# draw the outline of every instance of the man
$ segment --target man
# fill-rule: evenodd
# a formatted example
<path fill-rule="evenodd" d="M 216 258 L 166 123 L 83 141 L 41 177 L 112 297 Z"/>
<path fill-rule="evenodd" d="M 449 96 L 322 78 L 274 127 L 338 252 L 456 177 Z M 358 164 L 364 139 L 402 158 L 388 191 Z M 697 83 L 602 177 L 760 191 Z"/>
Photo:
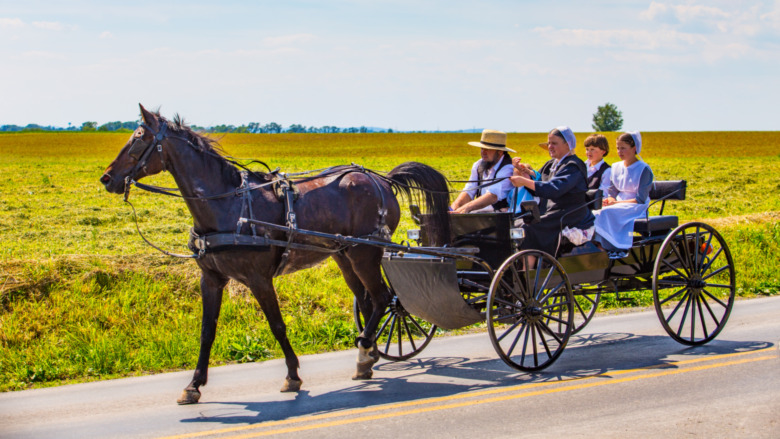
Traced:
<path fill-rule="evenodd" d="M 507 153 L 516 151 L 506 147 L 507 134 L 503 132 L 485 129 L 479 142 L 469 142 L 469 145 L 480 148 L 482 158 L 473 164 L 469 181 L 451 206 L 453 213 L 466 213 L 480 211 L 494 211 L 507 206 L 506 197 L 512 187 L 509 177 L 513 174 L 512 158 Z"/>
<path fill-rule="evenodd" d="M 520 175 L 511 176 L 512 185 L 519 187 L 526 187 L 532 195 L 540 197 L 540 206 L 541 220 L 538 224 L 522 225 L 526 230 L 526 236 L 520 249 L 538 249 L 555 256 L 557 249 L 559 235 L 564 227 L 573 227 L 585 230 L 594 226 L 594 216 L 587 207 L 582 207 L 586 204 L 587 180 L 587 168 L 583 161 L 574 154 L 576 139 L 569 126 L 561 126 L 549 132 L 547 145 L 551 160 L 544 164 L 540 171 L 542 178 L 538 181 L 529 178 L 530 168 L 516 159 L 514 165 Z"/>

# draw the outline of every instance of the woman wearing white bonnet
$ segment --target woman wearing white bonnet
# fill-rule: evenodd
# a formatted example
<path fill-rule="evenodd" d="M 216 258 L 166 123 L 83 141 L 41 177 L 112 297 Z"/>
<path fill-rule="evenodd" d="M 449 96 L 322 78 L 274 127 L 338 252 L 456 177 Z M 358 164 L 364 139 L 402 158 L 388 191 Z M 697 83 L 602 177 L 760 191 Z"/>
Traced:
<path fill-rule="evenodd" d="M 649 203 L 649 194 L 654 178 L 652 171 L 648 165 L 638 157 L 642 147 L 642 141 L 641 134 L 637 131 L 621 134 L 618 138 L 616 144 L 617 154 L 622 161 L 614 163 L 611 170 L 609 187 L 603 201 L 603 207 L 600 211 L 596 211 L 595 232 L 594 241 L 611 253 L 610 257 L 615 258 L 624 257 L 627 251 L 633 245 L 633 227 L 635 219 L 644 217 Z"/>
<path fill-rule="evenodd" d="M 535 224 L 520 224 L 526 231 L 526 237 L 520 249 L 538 249 L 554 255 L 557 249 L 558 237 L 564 227 L 577 228 L 585 231 L 593 226 L 594 218 L 590 210 L 581 208 L 586 203 L 587 181 L 587 168 L 583 161 L 574 154 L 576 139 L 571 129 L 567 126 L 559 126 L 548 133 L 548 141 L 545 145 L 551 158 L 539 171 L 540 177 L 535 181 L 530 175 L 530 168 L 521 163 L 512 162 L 519 174 L 512 176 L 510 180 L 514 186 L 526 188 L 531 195 L 540 198 L 541 221 Z"/>

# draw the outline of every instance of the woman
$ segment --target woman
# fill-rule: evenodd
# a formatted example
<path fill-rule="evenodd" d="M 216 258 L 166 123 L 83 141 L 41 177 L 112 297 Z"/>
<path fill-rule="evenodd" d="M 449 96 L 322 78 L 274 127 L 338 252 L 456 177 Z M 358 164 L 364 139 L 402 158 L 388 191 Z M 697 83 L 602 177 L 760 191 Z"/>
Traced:
<path fill-rule="evenodd" d="M 605 194 L 610 182 L 610 166 L 602 158 L 608 155 L 609 149 L 608 141 L 605 136 L 598 134 L 593 134 L 584 141 L 585 152 L 587 159 L 585 163 L 587 166 L 587 180 L 589 189 L 601 189 Z"/>
<path fill-rule="evenodd" d="M 635 219 L 645 216 L 649 203 L 649 194 L 654 177 L 650 167 L 638 157 L 642 146 L 641 134 L 637 131 L 621 134 L 618 138 L 616 144 L 618 157 L 623 161 L 614 163 L 611 169 L 610 184 L 601 210 L 595 212 L 596 216 L 594 241 L 604 249 L 610 252 L 610 258 L 618 258 L 626 256 L 633 243 L 633 227 Z"/>
<path fill-rule="evenodd" d="M 551 159 L 539 170 L 540 178 L 536 182 L 532 177 L 532 170 L 527 165 L 515 167 L 519 175 L 514 175 L 510 179 L 514 187 L 525 187 L 532 196 L 540 197 L 540 209 L 541 219 L 539 223 L 522 225 L 526 230 L 526 236 L 520 249 L 536 249 L 544 251 L 554 256 L 556 252 L 560 233 L 564 227 L 573 227 L 585 230 L 593 226 L 594 218 L 590 210 L 585 208 L 587 187 L 586 177 L 587 171 L 584 162 L 575 155 L 576 139 L 569 126 L 562 126 L 550 131 L 547 146 Z"/>

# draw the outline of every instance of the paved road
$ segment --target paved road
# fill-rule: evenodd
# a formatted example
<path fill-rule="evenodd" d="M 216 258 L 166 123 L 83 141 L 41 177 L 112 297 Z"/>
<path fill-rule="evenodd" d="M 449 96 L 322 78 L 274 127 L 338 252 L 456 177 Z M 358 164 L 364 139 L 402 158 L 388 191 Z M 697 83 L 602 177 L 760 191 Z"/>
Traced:
<path fill-rule="evenodd" d="M 256 437 L 274 435 L 293 437 L 423 437 L 427 439 L 487 436 L 494 437 L 689 437 L 780 437 L 780 297 L 738 301 L 727 326 L 717 339 L 706 346 L 691 348 L 677 344 L 664 333 L 653 311 L 596 317 L 582 333 L 574 337 L 560 359 L 543 373 L 532 375 L 518 374 L 496 358 L 487 334 L 437 338 L 416 358 L 407 362 L 377 364 L 374 381 L 355 382 L 348 379 L 354 368 L 355 351 L 301 357 L 304 390 L 297 394 L 279 394 L 285 369 L 281 360 L 213 368 L 199 405 L 178 407 L 174 401 L 190 379 L 191 371 L 0 394 L 0 438 L 175 437 Z"/>

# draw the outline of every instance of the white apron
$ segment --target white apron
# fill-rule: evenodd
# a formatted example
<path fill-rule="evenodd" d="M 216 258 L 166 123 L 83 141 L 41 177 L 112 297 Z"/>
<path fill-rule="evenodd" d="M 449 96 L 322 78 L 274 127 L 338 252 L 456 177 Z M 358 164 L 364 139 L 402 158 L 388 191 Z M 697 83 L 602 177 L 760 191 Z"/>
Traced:
<path fill-rule="evenodd" d="M 634 219 L 645 217 L 650 197 L 642 204 L 622 203 L 604 207 L 600 210 L 593 212 L 596 217 L 595 224 L 595 232 L 615 247 L 621 249 L 630 249 L 633 243 Z M 626 168 L 622 161 L 613 164 L 610 177 L 611 185 L 615 186 L 619 192 L 615 199 L 619 201 L 635 199 L 639 190 L 640 178 L 644 169 L 649 167 L 645 162 L 640 160 Z"/>

